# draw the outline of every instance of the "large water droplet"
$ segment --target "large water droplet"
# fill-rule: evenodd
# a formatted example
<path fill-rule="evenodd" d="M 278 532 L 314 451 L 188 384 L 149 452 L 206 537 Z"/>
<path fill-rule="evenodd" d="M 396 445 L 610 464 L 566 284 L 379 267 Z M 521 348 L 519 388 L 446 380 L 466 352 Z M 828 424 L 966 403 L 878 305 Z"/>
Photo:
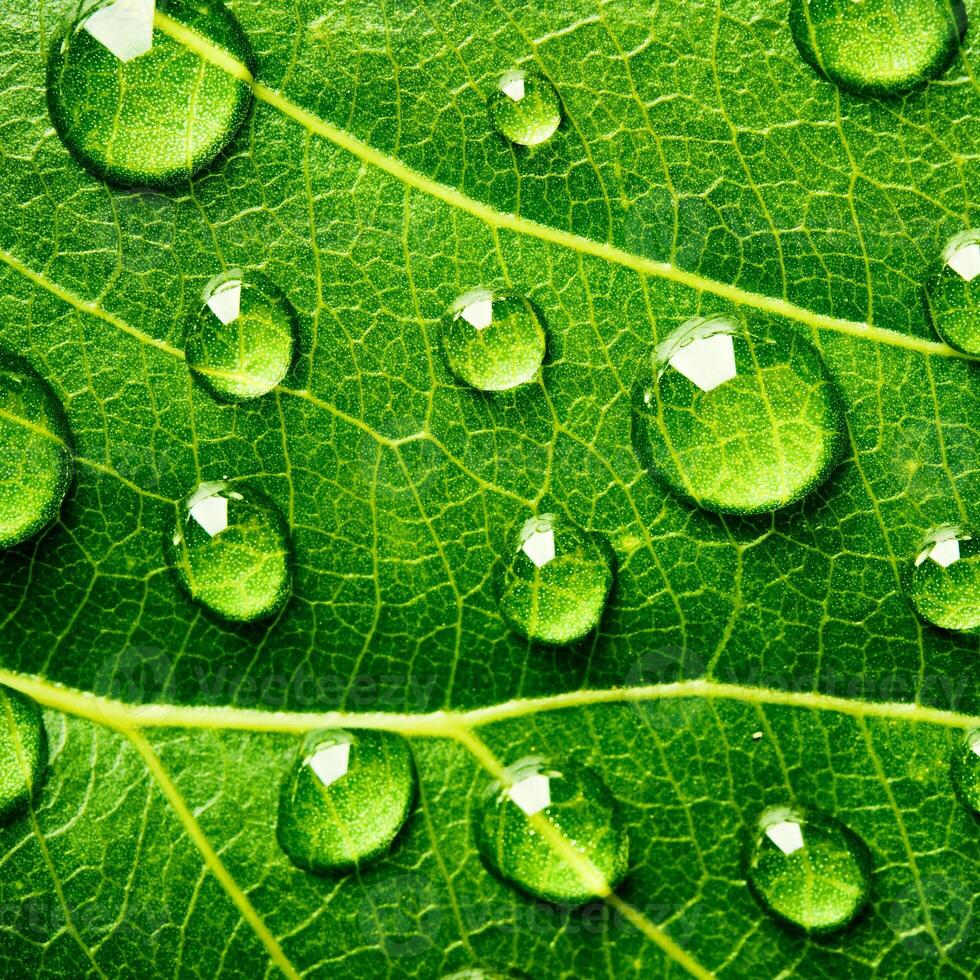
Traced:
<path fill-rule="evenodd" d="M 290 367 L 295 353 L 296 321 L 293 308 L 283 293 L 261 274 L 233 269 L 216 276 L 204 289 L 202 309 L 185 340 L 185 353 L 189 368 L 208 390 L 221 400 L 242 401 L 266 394 L 282 381 Z"/>
<path fill-rule="evenodd" d="M 291 549 L 287 526 L 276 505 L 260 491 L 242 484 L 215 481 L 202 483 L 179 505 L 176 525 L 166 539 L 168 559 L 188 593 L 216 614 L 228 620 L 251 621 L 272 615 L 282 607 L 291 592 Z"/>
<path fill-rule="evenodd" d="M 842 400 L 816 349 L 794 331 L 769 325 L 764 331 L 750 330 L 733 315 L 690 319 L 655 348 L 652 374 L 641 374 L 633 395 L 633 442 L 641 462 L 667 486 L 705 509 L 723 513 L 762 514 L 799 500 L 826 479 L 841 457 L 844 441 Z"/>
<path fill-rule="evenodd" d="M 974 532 L 951 525 L 945 525 L 932 530 L 927 534 L 914 559 L 910 575 L 910 597 L 915 608 L 924 619 L 937 626 L 952 630 L 973 630 L 980 626 L 980 538 Z"/>
<path fill-rule="evenodd" d="M 0 686 L 0 820 L 6 820 L 24 808 L 37 791 L 45 773 L 47 762 L 47 739 L 40 708 L 34 701 L 14 690 Z"/>
<path fill-rule="evenodd" d="M 757 837 L 750 858 L 747 880 L 760 903 L 778 919 L 811 933 L 831 932 L 851 923 L 869 901 L 872 861 L 867 845 L 840 821 L 818 811 L 778 807 L 767 810 L 759 820 Z"/>
<path fill-rule="evenodd" d="M 464 294 L 454 303 L 443 329 L 443 345 L 450 369 L 457 378 L 466 384 L 485 391 L 498 391 L 513 388 L 534 378 L 543 362 L 546 346 L 545 332 L 538 314 L 526 298 L 509 295 L 496 295 L 487 290 L 477 289 Z"/>
<path fill-rule="evenodd" d="M 49 524 L 57 515 L 71 481 L 73 452 L 70 430 L 60 403 L 47 383 L 21 358 L 0 352 L 0 547 L 10 547 L 31 537 Z"/>
<path fill-rule="evenodd" d="M 504 569 L 500 585 L 500 611 L 510 627 L 531 640 L 552 645 L 565 645 L 581 639 L 596 627 L 604 610 L 614 577 L 615 557 L 606 539 L 599 535 L 585 532 L 560 515 L 544 514 L 528 519 L 520 529 L 514 552 Z"/>
<path fill-rule="evenodd" d="M 403 737 L 383 731 L 362 730 L 358 731 L 335 730 L 310 733 L 303 741 L 298 760 L 282 784 L 276 833 L 281 847 L 298 867 L 320 873 L 348 871 L 377 858 L 388 850 L 407 819 L 415 797 L 416 777 L 411 751 Z"/>
<path fill-rule="evenodd" d="M 970 229 L 954 236 L 943 250 L 941 271 L 931 280 L 926 289 L 927 302 L 934 327 L 941 337 L 952 346 L 971 355 L 980 355 L 980 229 Z"/>
<path fill-rule="evenodd" d="M 489 109 L 492 125 L 510 142 L 529 147 L 544 143 L 556 132 L 562 117 L 560 101 L 553 85 L 539 73 L 533 71 L 515 70 L 504 75 L 490 99 Z"/>
<path fill-rule="evenodd" d="M 554 766 L 539 758 L 527 758 L 508 768 L 509 788 L 493 783 L 484 797 L 478 819 L 477 837 L 480 853 L 488 866 L 502 878 L 536 897 L 562 904 L 579 905 L 597 896 L 547 839 L 542 837 L 527 818 L 539 813 L 552 823 L 569 843 L 586 858 L 612 889 L 624 878 L 628 866 L 629 838 L 618 812 L 617 803 L 600 777 L 587 767 Z"/>
<path fill-rule="evenodd" d="M 980 815 L 980 728 L 961 735 L 954 748 L 951 763 L 950 773 L 953 786 L 962 802 L 973 811 Z"/>
<path fill-rule="evenodd" d="M 250 44 L 234 16 L 220 3 L 195 3 L 182 0 L 158 0 L 155 27 L 152 0 L 98 0 L 79 4 L 77 15 L 52 45 L 47 66 L 48 105 L 53 124 L 71 153 L 98 177 L 126 186 L 169 187 L 193 175 L 209 164 L 230 141 L 246 116 L 252 97 L 248 82 L 254 60 Z M 198 53 L 206 48 L 227 63 L 220 68 Z"/>
<path fill-rule="evenodd" d="M 966 28 L 966 13 L 962 0 L 851 0 L 791 0 L 789 18 L 792 34 L 802 56 L 816 70 L 846 90 L 863 95 L 892 95 L 906 90 L 943 72 L 956 54 L 960 37 Z"/>

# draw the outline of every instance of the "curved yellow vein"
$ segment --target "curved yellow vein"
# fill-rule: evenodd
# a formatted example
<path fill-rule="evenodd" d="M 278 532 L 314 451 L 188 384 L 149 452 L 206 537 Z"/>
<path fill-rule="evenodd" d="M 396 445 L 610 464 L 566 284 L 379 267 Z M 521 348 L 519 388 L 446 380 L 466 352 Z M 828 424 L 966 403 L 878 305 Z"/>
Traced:
<path fill-rule="evenodd" d="M 364 162 L 381 170 L 408 186 L 473 216 L 493 228 L 504 229 L 629 268 L 639 274 L 667 280 L 815 328 L 828 330 L 928 355 L 974 360 L 944 343 L 905 335 L 896 331 L 814 312 L 785 300 L 762 295 L 631 253 L 619 247 L 498 210 L 465 194 L 459 190 L 414 171 L 400 160 L 377 149 L 301 107 L 276 90 L 253 79 L 247 68 L 198 34 L 158 10 L 154 17 L 154 26 L 212 63 L 248 84 L 256 99 L 276 109 L 311 133 L 324 137 Z"/>

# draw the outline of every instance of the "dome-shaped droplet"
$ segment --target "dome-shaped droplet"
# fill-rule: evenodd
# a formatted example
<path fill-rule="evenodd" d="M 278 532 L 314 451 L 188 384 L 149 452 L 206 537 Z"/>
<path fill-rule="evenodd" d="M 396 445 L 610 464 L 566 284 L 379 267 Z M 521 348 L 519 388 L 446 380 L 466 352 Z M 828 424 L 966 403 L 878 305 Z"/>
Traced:
<path fill-rule="evenodd" d="M 319 873 L 349 871 L 379 857 L 388 850 L 407 819 L 415 798 L 416 776 L 412 754 L 405 739 L 389 732 L 369 730 L 331 730 L 310 733 L 303 741 L 298 759 L 281 786 L 276 834 L 280 845 L 296 866 Z"/>
<path fill-rule="evenodd" d="M 952 782 L 958 796 L 965 805 L 980 815 L 980 729 L 975 729 L 960 736 L 955 744 L 951 761 L 950 773 Z"/>
<path fill-rule="evenodd" d="M 0 820 L 6 820 L 23 809 L 36 793 L 43 779 L 47 763 L 47 738 L 40 709 L 37 703 L 17 691 L 0 686 Z"/>
<path fill-rule="evenodd" d="M 972 630 L 980 627 L 980 538 L 973 531 L 950 525 L 935 528 L 927 534 L 915 556 L 910 573 L 910 597 L 915 608 L 926 621 L 942 628 L 959 631 Z"/>
<path fill-rule="evenodd" d="M 539 73 L 532 71 L 516 70 L 503 75 L 490 100 L 489 109 L 492 125 L 510 142 L 529 147 L 544 143 L 555 133 L 561 121 L 562 115 L 559 97 L 553 85 Z"/>
<path fill-rule="evenodd" d="M 251 621 L 272 615 L 286 603 L 291 589 L 291 549 L 288 528 L 276 505 L 259 490 L 237 483 L 215 481 L 200 484 L 192 494 L 179 504 L 176 526 L 166 539 L 168 558 L 183 586 L 192 597 L 222 618 L 238 621 Z"/>
<path fill-rule="evenodd" d="M 624 877 L 628 868 L 629 840 L 615 800 L 599 775 L 583 766 L 554 766 L 539 758 L 527 758 L 507 769 L 509 788 L 494 782 L 486 793 L 478 817 L 477 839 L 481 857 L 493 872 L 537 898 L 568 905 L 583 904 L 597 895 L 584 881 L 582 870 L 573 868 L 546 837 L 541 835 L 528 818 L 539 813 L 552 824 L 572 847 L 583 855 L 609 888 L 614 888 Z"/>
<path fill-rule="evenodd" d="M 890 95 L 905 91 L 943 72 L 956 54 L 960 38 L 966 27 L 966 14 L 962 0 L 818 0 L 791 0 L 789 18 L 792 34 L 802 56 L 813 68 L 844 89 L 862 95 Z"/>
<path fill-rule="evenodd" d="M 47 65 L 48 106 L 54 126 L 73 155 L 95 175 L 123 186 L 169 187 L 203 169 L 228 145 L 246 116 L 252 98 L 249 84 L 254 59 L 250 44 L 234 16 L 219 2 L 198 3 L 191 0 L 156 0 L 156 16 L 153 0 L 88 0 L 78 5 L 76 17 L 53 43 Z"/>
<path fill-rule="evenodd" d="M 928 306 L 934 327 L 941 337 L 952 346 L 971 355 L 980 355 L 980 229 L 971 229 L 955 235 L 943 249 L 941 270 L 926 287 Z"/>
<path fill-rule="evenodd" d="M 57 515 L 71 481 L 73 469 L 73 454 L 70 430 L 60 403 L 47 383 L 21 358 L 0 352 L 0 547 L 10 547 L 31 537 L 48 525 Z"/>
<path fill-rule="evenodd" d="M 759 330 L 749 329 L 733 315 L 690 319 L 655 348 L 652 373 L 641 373 L 633 395 L 633 444 L 643 464 L 669 488 L 706 509 L 723 513 L 762 514 L 798 501 L 825 480 L 841 457 L 844 441 L 842 400 L 817 350 L 798 333 L 771 325 Z"/>
<path fill-rule="evenodd" d="M 604 610 L 614 577 L 615 557 L 605 537 L 582 530 L 561 515 L 544 514 L 528 519 L 520 529 L 513 553 L 504 568 L 500 583 L 500 612 L 510 627 L 530 640 L 553 645 L 565 645 L 581 639 L 597 626 Z"/>
<path fill-rule="evenodd" d="M 188 366 L 205 387 L 217 398 L 228 401 L 241 401 L 265 395 L 283 380 L 292 363 L 295 351 L 296 323 L 294 310 L 285 295 L 261 274 L 234 269 L 221 274 L 210 281 L 203 292 L 203 307 L 185 339 L 185 352 Z"/>
<path fill-rule="evenodd" d="M 537 313 L 527 298 L 511 295 L 496 295 L 487 290 L 477 289 L 464 294 L 454 304 L 443 326 L 443 345 L 450 370 L 463 383 L 484 391 L 499 391 L 513 388 L 529 381 L 535 377 L 544 359 L 546 346 L 545 330 Z"/>
<path fill-rule="evenodd" d="M 760 904 L 780 920 L 811 933 L 827 933 L 846 926 L 862 911 L 870 896 L 872 860 L 866 844 L 852 831 L 837 819 L 817 811 L 780 807 L 767 810 L 759 820 L 757 836 L 749 860 L 748 881 Z"/>

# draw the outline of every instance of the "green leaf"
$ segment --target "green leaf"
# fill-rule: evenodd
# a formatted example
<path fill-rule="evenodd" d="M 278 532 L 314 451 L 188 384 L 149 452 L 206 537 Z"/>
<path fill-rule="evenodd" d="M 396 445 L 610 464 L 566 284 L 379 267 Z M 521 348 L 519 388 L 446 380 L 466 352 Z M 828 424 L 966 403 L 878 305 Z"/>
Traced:
<path fill-rule="evenodd" d="M 921 295 L 950 236 L 976 224 L 978 122 L 974 31 L 944 75 L 895 100 L 844 94 L 803 63 L 780 2 L 464 4 L 232 3 L 255 54 L 254 108 L 231 146 L 203 173 L 166 191 L 124 190 L 97 181 L 64 148 L 48 118 L 44 64 L 70 1 L 5 0 L 0 16 L 0 347 L 29 361 L 63 404 L 76 450 L 76 478 L 52 527 L 0 555 L 0 681 L 44 703 L 50 764 L 29 808 L 0 828 L 0 962 L 5 976 L 251 976 L 438 977 L 471 967 L 537 977 L 970 975 L 979 954 L 977 822 L 952 791 L 948 759 L 978 718 L 977 638 L 924 624 L 903 592 L 908 569 L 930 527 L 980 525 L 976 365 L 931 333 Z M 843 398 L 846 437 L 842 463 L 813 494 L 769 516 L 714 516 L 674 496 L 645 474 L 630 442 L 630 392 L 658 344 L 691 317 L 728 314 L 813 344 Z M 574 911 L 536 902 L 491 875 L 476 852 L 477 802 L 505 765 L 538 755 L 596 771 L 611 791 L 630 838 L 629 872 L 614 894 Z M 340 877 L 297 869 L 276 842 L 279 789 L 307 731 L 336 727 L 391 730 L 407 737 L 420 779 L 415 809 L 386 857 Z M 189 599 L 164 554 L 182 500 L 202 481 L 246 480 L 277 504 L 291 527 L 293 596 L 271 619 L 245 624 L 220 619 Z M 847 931 L 809 939 L 778 924 L 746 887 L 746 853 L 765 808 L 789 805 L 831 813 L 867 843 L 873 863 L 870 908 Z M 571 648 L 538 647 L 507 629 L 493 583 L 526 519 L 546 512 L 607 539 L 616 557 L 616 581 L 598 630 Z M 209 280 L 234 267 L 259 270 L 298 311 L 299 356 L 279 386 L 248 403 L 219 403 L 189 372 L 182 349 Z M 536 381 L 489 395 L 458 385 L 443 359 L 441 332 L 454 301 L 474 288 L 526 298 L 546 328 L 548 356 Z M 532 71 L 560 93 L 562 125 L 538 147 L 513 146 L 494 131 L 487 104 L 503 74 Z M 602 879 L 545 817 L 532 826 L 593 892 Z M 157 22 L 184 59 L 215 54 L 165 19 Z"/>

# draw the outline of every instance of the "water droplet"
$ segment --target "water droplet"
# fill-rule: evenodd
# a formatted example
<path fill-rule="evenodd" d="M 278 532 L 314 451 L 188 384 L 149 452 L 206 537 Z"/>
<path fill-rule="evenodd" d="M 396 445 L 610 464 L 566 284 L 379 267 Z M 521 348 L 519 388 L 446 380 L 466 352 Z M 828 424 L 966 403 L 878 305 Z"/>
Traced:
<path fill-rule="evenodd" d="M 499 391 L 513 388 L 534 379 L 544 359 L 546 344 L 545 332 L 538 314 L 526 298 L 512 295 L 496 295 L 487 290 L 477 289 L 464 294 L 454 303 L 444 324 L 443 344 L 450 370 L 463 383 L 484 391 Z"/>
<path fill-rule="evenodd" d="M 241 401 L 265 395 L 283 380 L 293 361 L 297 328 L 294 310 L 285 295 L 261 274 L 233 269 L 216 276 L 206 286 L 202 296 L 203 306 L 185 341 L 185 352 L 189 368 L 207 389 L 220 400 Z"/>
<path fill-rule="evenodd" d="M 953 751 L 950 773 L 953 785 L 962 803 L 980 815 L 980 729 L 975 729 L 959 737 Z"/>
<path fill-rule="evenodd" d="M 252 98 L 248 80 L 254 60 L 250 44 L 234 16 L 220 3 L 203 4 L 158 0 L 155 26 L 153 0 L 100 0 L 80 3 L 76 17 L 53 43 L 47 63 L 48 106 L 53 124 L 72 155 L 97 176 L 123 186 L 171 187 L 203 169 L 228 145 L 247 114 Z M 198 51 L 206 44 L 229 63 L 221 68 L 202 57 Z"/>
<path fill-rule="evenodd" d="M 319 873 L 348 871 L 379 857 L 388 850 L 407 819 L 415 797 L 416 776 L 412 754 L 405 739 L 389 732 L 368 730 L 311 732 L 303 741 L 298 760 L 282 784 L 276 833 L 281 847 L 298 867 Z"/>
<path fill-rule="evenodd" d="M 215 481 L 202 483 L 179 505 L 176 526 L 166 539 L 168 560 L 175 570 L 181 583 L 192 597 L 223 618 L 236 621 L 251 621 L 272 615 L 284 605 L 291 591 L 291 550 L 287 526 L 276 505 L 259 490 L 240 484 Z"/>
<path fill-rule="evenodd" d="M 962 0 L 909 0 L 898 6 L 890 0 L 866 0 L 835 3 L 822 0 L 791 0 L 789 18 L 792 35 L 802 56 L 813 68 L 844 89 L 860 95 L 891 95 L 907 90 L 945 70 L 957 52 L 959 40 L 966 28 L 967 18 Z"/>
<path fill-rule="evenodd" d="M 538 72 L 518 70 L 504 74 L 490 100 L 489 109 L 492 125 L 510 142 L 529 147 L 544 143 L 555 133 L 561 121 L 562 115 L 559 97 L 553 85 Z"/>
<path fill-rule="evenodd" d="M 943 250 L 941 272 L 927 285 L 926 292 L 929 311 L 935 329 L 944 340 L 952 346 L 968 354 L 980 355 L 980 229 L 971 229 L 953 236 Z"/>
<path fill-rule="evenodd" d="M 26 361 L 16 356 L 0 353 L 0 547 L 10 547 L 32 537 L 55 519 L 71 481 L 73 452 L 70 429 L 59 401 L 49 386 Z"/>
<path fill-rule="evenodd" d="M 776 807 L 765 811 L 760 819 L 748 870 L 748 881 L 760 904 L 780 920 L 811 933 L 826 933 L 842 928 L 854 920 L 867 903 L 870 892 L 872 860 L 866 844 L 839 820 L 818 811 Z"/>
<path fill-rule="evenodd" d="M 844 444 L 842 400 L 817 350 L 797 333 L 773 326 L 754 332 L 733 315 L 691 318 L 655 348 L 652 373 L 640 376 L 633 395 L 633 444 L 643 464 L 669 488 L 706 509 L 723 513 L 761 514 L 798 501 L 825 480 L 840 459 Z"/>
<path fill-rule="evenodd" d="M 910 576 L 910 597 L 915 608 L 926 621 L 942 628 L 961 631 L 980 628 L 980 538 L 971 531 L 951 525 L 944 525 L 930 531 L 925 537 L 913 561 Z"/>
<path fill-rule="evenodd" d="M 531 640 L 552 645 L 565 645 L 581 639 L 596 627 L 604 610 L 614 577 L 615 557 L 607 541 L 600 535 L 585 532 L 560 515 L 544 514 L 529 519 L 521 527 L 514 552 L 504 570 L 500 587 L 500 611 L 510 627 Z"/>
<path fill-rule="evenodd" d="M 617 803 L 600 777 L 586 766 L 556 768 L 541 758 L 527 758 L 508 768 L 509 788 L 493 783 L 484 797 L 478 818 L 477 836 L 480 853 L 487 865 L 502 878 L 540 899 L 568 905 L 583 904 L 598 894 L 583 883 L 582 878 L 527 819 L 541 812 L 576 850 L 591 862 L 611 889 L 625 877 L 628 864 L 629 839 L 618 813 Z"/>
<path fill-rule="evenodd" d="M 47 739 L 40 708 L 35 702 L 17 691 L 0 686 L 0 820 L 8 819 L 24 808 L 35 794 L 43 778 L 47 763 Z"/>

